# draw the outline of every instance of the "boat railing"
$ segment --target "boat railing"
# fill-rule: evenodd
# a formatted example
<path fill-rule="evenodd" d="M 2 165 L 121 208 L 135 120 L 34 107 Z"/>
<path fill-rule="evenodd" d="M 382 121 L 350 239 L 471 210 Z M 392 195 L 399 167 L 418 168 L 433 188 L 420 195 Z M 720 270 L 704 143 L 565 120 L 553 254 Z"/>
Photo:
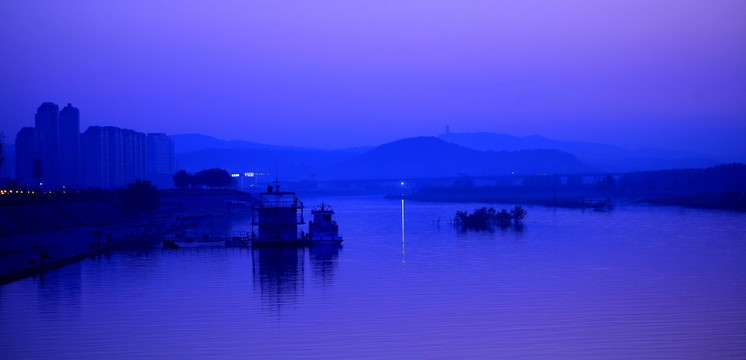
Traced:
<path fill-rule="evenodd" d="M 334 212 L 332 208 L 328 205 L 324 205 L 322 206 L 318 206 L 312 209 L 311 212 L 312 213 L 329 213 L 334 214 Z"/>

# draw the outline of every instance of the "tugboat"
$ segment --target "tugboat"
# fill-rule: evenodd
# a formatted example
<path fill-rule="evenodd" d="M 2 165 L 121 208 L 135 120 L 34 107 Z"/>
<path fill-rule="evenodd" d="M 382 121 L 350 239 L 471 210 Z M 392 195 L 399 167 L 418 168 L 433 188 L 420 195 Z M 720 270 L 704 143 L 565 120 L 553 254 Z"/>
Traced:
<path fill-rule="evenodd" d="M 332 218 L 334 212 L 329 206 L 322 202 L 322 204 L 317 208 L 312 210 L 311 213 L 313 216 L 313 221 L 309 221 L 309 232 L 306 236 L 307 240 L 312 244 L 325 243 L 338 244 L 343 241 L 342 237 L 338 232 L 338 225 Z"/>
<path fill-rule="evenodd" d="M 299 201 L 294 192 L 283 192 L 279 191 L 279 182 L 276 180 L 274 189 L 271 184 L 267 186 L 267 191 L 260 193 L 259 200 L 254 203 L 252 225 L 256 226 L 257 230 L 252 239 L 252 245 L 305 245 L 305 240 L 303 235 L 299 234 L 298 225 L 304 224 L 303 213 L 303 203 Z"/>

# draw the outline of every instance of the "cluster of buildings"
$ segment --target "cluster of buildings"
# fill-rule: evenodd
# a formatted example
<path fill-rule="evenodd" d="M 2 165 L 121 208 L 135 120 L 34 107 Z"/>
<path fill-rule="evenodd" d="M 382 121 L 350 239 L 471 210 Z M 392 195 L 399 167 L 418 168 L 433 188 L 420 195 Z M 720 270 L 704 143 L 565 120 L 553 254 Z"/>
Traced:
<path fill-rule="evenodd" d="M 37 110 L 35 117 L 35 127 L 24 127 L 16 134 L 16 179 L 21 185 L 46 189 L 65 188 L 95 188 L 110 189 L 122 187 L 139 179 L 149 180 L 159 188 L 173 187 L 172 175 L 175 171 L 174 147 L 172 139 L 163 133 L 143 133 L 111 126 L 91 126 L 84 133 L 80 133 L 79 110 L 69 104 L 61 110 L 55 103 L 45 102 Z"/>

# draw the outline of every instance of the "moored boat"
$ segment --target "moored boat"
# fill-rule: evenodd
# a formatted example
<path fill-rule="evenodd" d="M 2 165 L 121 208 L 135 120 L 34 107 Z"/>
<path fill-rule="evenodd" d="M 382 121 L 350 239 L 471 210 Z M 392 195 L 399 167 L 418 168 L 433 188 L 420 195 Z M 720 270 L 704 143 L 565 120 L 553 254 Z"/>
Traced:
<path fill-rule="evenodd" d="M 306 237 L 310 243 L 314 244 L 319 243 L 340 243 L 343 241 L 342 237 L 338 232 L 338 224 L 332 219 L 334 212 L 330 206 L 322 202 L 322 204 L 317 208 L 312 210 L 313 220 L 309 222 L 309 231 Z"/>
<path fill-rule="evenodd" d="M 342 242 L 342 237 L 339 233 L 337 223 L 332 219 L 334 212 L 330 206 L 324 203 L 311 211 L 314 220 L 309 222 L 309 229 L 307 234 L 297 227 L 304 224 L 303 202 L 299 200 L 294 192 L 279 192 L 279 182 L 275 180 L 275 186 L 269 185 L 266 192 L 260 193 L 259 198 L 253 205 L 252 232 L 250 239 L 253 246 L 272 245 L 288 245 L 293 246 L 313 244 L 338 244 Z"/>

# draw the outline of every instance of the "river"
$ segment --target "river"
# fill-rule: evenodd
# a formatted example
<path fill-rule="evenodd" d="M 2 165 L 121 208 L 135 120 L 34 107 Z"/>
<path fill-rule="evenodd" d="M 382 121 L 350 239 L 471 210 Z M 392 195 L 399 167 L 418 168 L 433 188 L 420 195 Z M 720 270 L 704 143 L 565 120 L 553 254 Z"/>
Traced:
<path fill-rule="evenodd" d="M 523 229 L 497 229 L 492 232 L 459 232 L 449 222 L 457 210 L 472 210 L 481 204 L 428 203 L 364 197 L 323 198 L 334 207 L 344 242 L 342 247 L 258 249 L 192 245 L 173 251 L 156 247 L 125 250 L 79 262 L 38 276 L 0 286 L 0 357 L 9 359 L 50 358 L 482 358 L 581 359 L 618 358 L 724 359 L 746 357 L 746 215 L 731 212 L 631 205 L 622 205 L 607 213 L 529 206 Z M 211 225 L 222 230 L 248 230 L 248 216 L 235 216 Z M 304 199 L 308 206 L 322 199 Z"/>

